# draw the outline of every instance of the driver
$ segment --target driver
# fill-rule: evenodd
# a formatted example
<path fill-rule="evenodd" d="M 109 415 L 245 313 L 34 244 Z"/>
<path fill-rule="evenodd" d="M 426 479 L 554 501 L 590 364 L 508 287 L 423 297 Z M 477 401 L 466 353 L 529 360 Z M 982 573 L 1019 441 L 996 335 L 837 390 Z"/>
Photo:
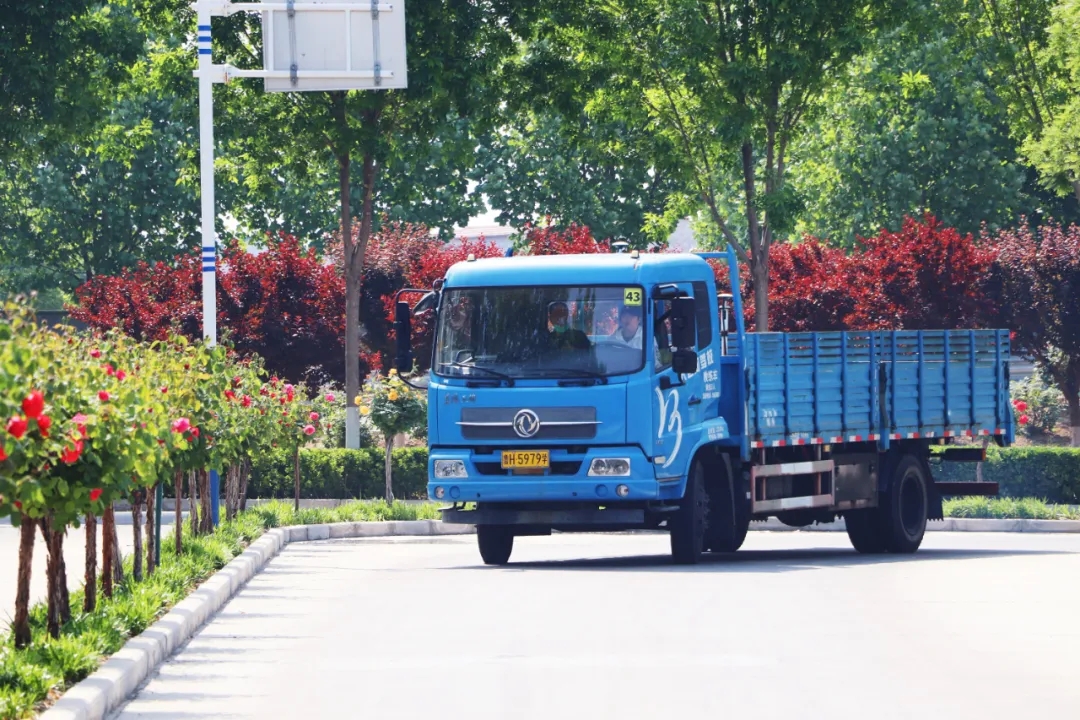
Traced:
<path fill-rule="evenodd" d="M 588 349 L 590 345 L 588 336 L 580 330 L 570 327 L 569 322 L 569 309 L 566 303 L 561 301 L 556 301 L 549 305 L 548 320 L 551 326 L 548 336 L 549 346 L 558 349 Z"/>
<path fill-rule="evenodd" d="M 640 306 L 632 306 L 624 305 L 620 308 L 619 317 L 619 327 L 611 334 L 617 341 L 635 349 L 642 349 L 643 335 L 641 319 L 642 314 Z"/>

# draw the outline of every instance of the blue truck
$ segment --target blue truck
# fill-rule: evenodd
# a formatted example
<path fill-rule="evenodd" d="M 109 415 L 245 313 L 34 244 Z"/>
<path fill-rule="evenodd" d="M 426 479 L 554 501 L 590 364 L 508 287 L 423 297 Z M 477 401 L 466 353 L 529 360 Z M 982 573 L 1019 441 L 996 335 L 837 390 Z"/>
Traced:
<path fill-rule="evenodd" d="M 517 537 L 569 532 L 666 528 L 675 563 L 696 564 L 704 553 L 731 553 L 742 545 L 751 522 L 773 517 L 795 528 L 843 517 L 852 546 L 861 553 L 913 553 L 920 547 L 928 521 L 943 518 L 942 497 L 997 493 L 997 484 L 936 482 L 931 467 L 938 462 L 980 462 L 988 442 L 1010 445 L 1016 432 L 1009 397 L 1009 332 L 1001 330 L 748 333 L 744 328 L 736 255 L 730 246 L 726 252 L 669 254 L 627 252 L 593 255 L 475 258 L 455 264 L 413 307 L 398 298 L 395 326 L 398 339 L 397 367 L 403 374 L 413 368 L 412 318 L 426 314 L 434 328 L 427 388 L 429 403 L 429 497 L 444 502 L 443 521 L 476 525 L 480 556 L 486 564 L 507 564 Z M 732 294 L 718 292 L 713 263 L 726 263 Z"/>

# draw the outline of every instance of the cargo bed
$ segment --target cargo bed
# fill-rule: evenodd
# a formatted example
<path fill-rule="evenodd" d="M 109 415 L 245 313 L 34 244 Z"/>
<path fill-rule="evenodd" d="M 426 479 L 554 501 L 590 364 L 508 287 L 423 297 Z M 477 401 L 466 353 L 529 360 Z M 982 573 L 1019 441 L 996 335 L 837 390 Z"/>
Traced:
<path fill-rule="evenodd" d="M 752 333 L 745 335 L 750 446 L 755 448 L 852 442 L 876 442 L 883 451 L 895 440 L 974 436 L 999 436 L 1011 443 L 1015 430 L 1008 394 L 1009 333 L 1005 330 L 961 330 L 953 331 L 872 331 L 789 333 Z"/>

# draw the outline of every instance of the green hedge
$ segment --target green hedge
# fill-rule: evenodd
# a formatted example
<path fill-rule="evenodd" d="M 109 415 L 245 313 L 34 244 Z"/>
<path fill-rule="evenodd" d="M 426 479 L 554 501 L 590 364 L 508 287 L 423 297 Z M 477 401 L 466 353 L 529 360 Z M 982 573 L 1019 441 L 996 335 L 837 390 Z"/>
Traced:
<path fill-rule="evenodd" d="M 999 482 L 1001 496 L 1041 498 L 1051 503 L 1080 504 L 1080 449 L 1052 447 L 990 447 L 983 469 L 984 480 Z M 311 499 L 378 498 L 383 497 L 383 452 L 376 447 L 356 450 L 336 449 L 305 450 L 301 452 L 302 474 L 302 497 Z M 282 450 L 254 459 L 248 495 L 253 498 L 291 498 L 293 494 L 291 456 Z M 426 499 L 427 450 L 423 448 L 398 448 L 394 454 L 394 496 L 404 499 Z M 974 481 L 976 465 L 967 463 L 943 463 L 934 465 L 935 476 L 942 481 Z"/>
<path fill-rule="evenodd" d="M 313 449 L 301 451 L 302 497 L 308 499 L 379 498 L 384 496 L 384 454 L 381 449 L 363 448 L 358 450 L 338 449 Z M 293 483 L 292 458 L 288 451 L 280 450 L 253 459 L 248 498 L 293 498 Z M 427 448 L 399 448 L 393 452 L 393 486 L 395 497 L 402 499 L 426 499 L 427 473 Z"/>
<path fill-rule="evenodd" d="M 983 465 L 983 480 L 1000 483 L 1000 496 L 1011 497 L 1030 497 L 1041 498 L 1051 503 L 1080 504 L 1080 448 L 1050 447 L 1020 447 L 1000 448 L 991 446 L 987 452 L 987 460 Z M 937 479 L 945 481 L 974 481 L 976 477 L 976 465 L 968 463 L 935 463 L 934 472 Z"/>

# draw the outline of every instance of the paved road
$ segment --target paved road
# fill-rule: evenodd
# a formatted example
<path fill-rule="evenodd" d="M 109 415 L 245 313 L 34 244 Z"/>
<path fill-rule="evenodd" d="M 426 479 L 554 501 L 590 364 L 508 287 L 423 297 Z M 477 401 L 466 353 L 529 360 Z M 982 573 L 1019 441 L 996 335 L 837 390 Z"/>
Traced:
<path fill-rule="evenodd" d="M 429 718 L 473 720 L 740 717 L 758 719 L 822 718 L 851 720 L 1073 717 L 1080 702 L 1080 628 L 1076 610 L 1080 589 L 1080 536 L 934 533 L 916 558 L 869 558 L 854 554 L 838 533 L 751 533 L 744 551 L 689 569 L 670 566 L 664 536 L 560 536 L 519 540 L 514 566 L 483 568 L 470 538 L 333 541 L 290 545 L 197 635 L 117 714 L 121 720 L 213 718 Z"/>
<path fill-rule="evenodd" d="M 17 585 L 18 549 L 21 530 L 12 526 L 6 518 L 0 525 L 0 632 L 5 632 L 13 618 Z M 69 590 L 82 589 L 85 572 L 85 528 L 69 530 L 64 543 L 64 556 L 66 561 Z M 39 531 L 36 536 L 31 579 L 31 604 L 44 599 L 46 594 L 46 573 L 47 549 Z M 130 512 L 117 513 L 118 536 L 122 552 L 125 558 L 132 552 L 133 546 L 132 520 Z M 163 513 L 162 536 L 171 531 L 174 513 Z M 101 523 L 99 518 L 97 529 L 98 568 L 100 573 L 101 561 Z"/>

